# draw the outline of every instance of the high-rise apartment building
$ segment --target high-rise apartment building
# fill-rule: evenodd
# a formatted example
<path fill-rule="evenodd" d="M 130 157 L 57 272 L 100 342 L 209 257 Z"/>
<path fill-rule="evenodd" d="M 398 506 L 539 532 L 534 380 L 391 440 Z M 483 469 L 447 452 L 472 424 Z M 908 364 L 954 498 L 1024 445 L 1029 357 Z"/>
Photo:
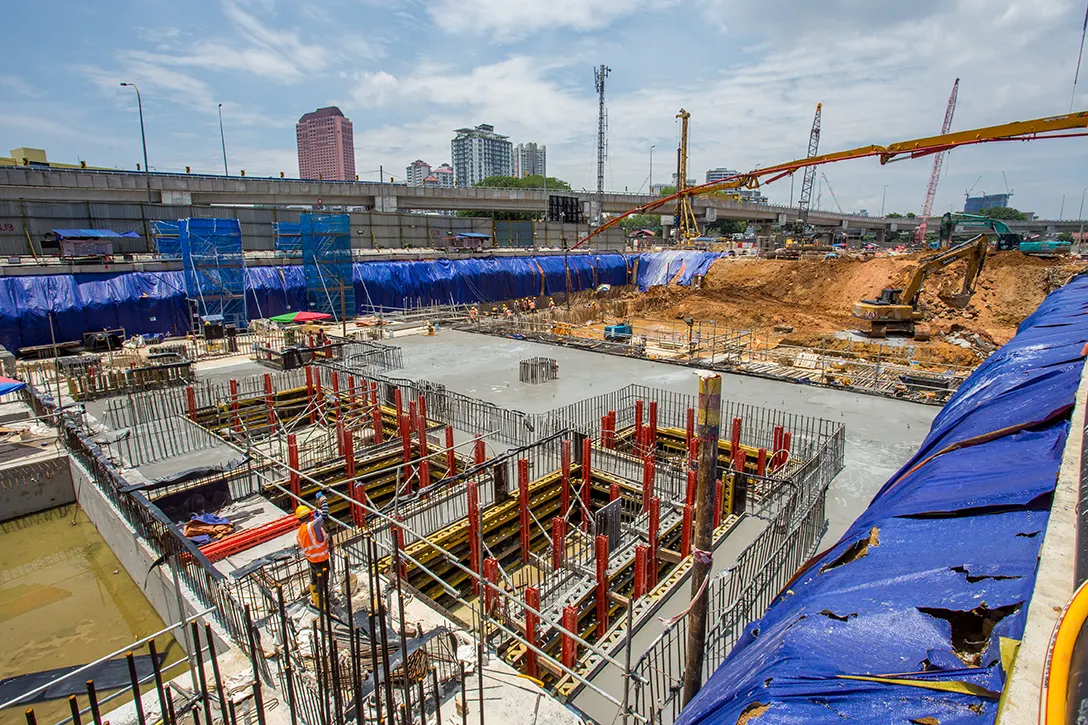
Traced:
<path fill-rule="evenodd" d="M 539 146 L 535 143 L 520 143 L 514 150 L 513 160 L 514 170 L 513 175 L 520 178 L 525 176 L 536 175 L 544 176 L 546 172 L 546 146 Z"/>
<path fill-rule="evenodd" d="M 707 170 L 705 179 L 705 183 L 717 182 L 738 174 L 736 170 L 720 167 Z"/>
<path fill-rule="evenodd" d="M 436 185 L 440 187 L 450 188 L 455 186 L 455 172 L 452 166 L 448 163 L 444 163 L 434 169 L 432 173 L 436 180 Z"/>
<path fill-rule="evenodd" d="M 513 175 L 512 151 L 513 147 L 507 136 L 496 134 L 492 125 L 482 124 L 472 128 L 455 129 L 456 136 L 451 142 L 451 153 L 457 186 L 469 187 L 488 177 L 498 175 L 509 176 Z"/>
<path fill-rule="evenodd" d="M 325 107 L 303 115 L 296 126 L 299 172 L 300 178 L 312 180 L 330 180 L 355 181 L 355 166 L 352 124 L 337 107 Z"/>
<path fill-rule="evenodd" d="M 426 178 L 431 176 L 432 170 L 431 166 L 422 160 L 418 159 L 406 167 L 406 182 L 408 186 L 423 186 Z"/>

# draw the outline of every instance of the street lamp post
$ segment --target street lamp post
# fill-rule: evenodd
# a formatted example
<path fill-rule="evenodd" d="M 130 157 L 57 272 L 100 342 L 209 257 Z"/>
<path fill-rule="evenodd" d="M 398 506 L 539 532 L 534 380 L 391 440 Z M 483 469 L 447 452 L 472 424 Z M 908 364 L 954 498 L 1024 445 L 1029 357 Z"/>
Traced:
<path fill-rule="evenodd" d="M 218 104 L 219 121 L 221 136 L 222 151 L 224 167 L 224 175 L 229 176 L 225 146 L 225 139 L 222 115 L 222 103 Z"/>
<path fill-rule="evenodd" d="M 1078 213 L 1078 217 L 1080 222 L 1080 226 L 1077 241 L 1077 248 L 1079 252 L 1083 245 L 1084 223 L 1084 217 L 1083 213 L 1085 198 L 1085 192 L 1088 192 L 1088 187 L 1082 190 L 1082 196 L 1080 204 L 1080 209 Z"/>
<path fill-rule="evenodd" d="M 140 125 L 142 146 L 143 148 L 144 166 L 148 202 L 151 203 L 152 199 L 151 195 L 150 174 L 148 163 L 144 119 L 142 111 L 142 101 L 139 89 L 134 83 L 126 82 L 120 82 L 121 86 L 131 87 L 135 89 L 137 94 Z"/>
<path fill-rule="evenodd" d="M 888 186 L 890 185 L 886 184 L 883 186 L 882 201 L 880 216 L 882 218 L 884 217 L 885 203 L 886 197 L 886 193 Z"/>
<path fill-rule="evenodd" d="M 651 145 L 649 149 L 649 170 L 648 191 L 651 196 L 653 193 L 652 189 L 653 185 L 652 183 L 653 155 L 653 151 L 656 145 Z"/>

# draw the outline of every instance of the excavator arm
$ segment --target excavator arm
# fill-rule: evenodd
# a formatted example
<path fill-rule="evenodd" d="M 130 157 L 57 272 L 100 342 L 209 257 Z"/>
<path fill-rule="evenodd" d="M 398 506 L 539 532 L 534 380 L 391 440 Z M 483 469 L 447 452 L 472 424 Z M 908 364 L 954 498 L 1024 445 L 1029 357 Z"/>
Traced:
<path fill-rule="evenodd" d="M 969 240 L 923 260 L 915 270 L 900 294 L 900 301 L 904 304 L 915 307 L 923 285 L 930 272 L 962 259 L 968 261 L 963 283 L 963 288 L 959 298 L 968 297 L 973 293 L 988 251 L 989 239 L 986 234 L 981 234 Z"/>

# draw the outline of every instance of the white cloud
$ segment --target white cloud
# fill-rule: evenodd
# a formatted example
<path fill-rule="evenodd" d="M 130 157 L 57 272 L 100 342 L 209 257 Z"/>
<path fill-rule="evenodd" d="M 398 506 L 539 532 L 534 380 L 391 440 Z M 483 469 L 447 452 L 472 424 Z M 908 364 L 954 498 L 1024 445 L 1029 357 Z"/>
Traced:
<path fill-rule="evenodd" d="M 582 32 L 603 29 L 618 19 L 643 12 L 659 12 L 678 4 L 678 0 L 437 0 L 429 4 L 428 9 L 435 23 L 444 31 L 458 33 L 490 34 L 496 42 L 512 42 L 544 29 L 571 29 Z"/>
<path fill-rule="evenodd" d="M 36 98 L 40 97 L 44 94 L 41 89 L 34 86 L 19 76 L 11 75 L 0 75 L 0 86 L 19 95 L 31 98 Z"/>

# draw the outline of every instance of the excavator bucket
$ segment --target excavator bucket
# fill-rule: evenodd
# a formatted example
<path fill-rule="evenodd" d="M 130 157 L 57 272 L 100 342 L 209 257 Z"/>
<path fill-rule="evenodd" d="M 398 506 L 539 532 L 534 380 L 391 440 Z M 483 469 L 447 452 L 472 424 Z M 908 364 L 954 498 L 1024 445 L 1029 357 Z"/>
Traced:
<path fill-rule="evenodd" d="M 973 293 L 949 293 L 941 296 L 941 299 L 948 305 L 957 309 L 963 309 L 967 307 L 973 297 Z"/>

